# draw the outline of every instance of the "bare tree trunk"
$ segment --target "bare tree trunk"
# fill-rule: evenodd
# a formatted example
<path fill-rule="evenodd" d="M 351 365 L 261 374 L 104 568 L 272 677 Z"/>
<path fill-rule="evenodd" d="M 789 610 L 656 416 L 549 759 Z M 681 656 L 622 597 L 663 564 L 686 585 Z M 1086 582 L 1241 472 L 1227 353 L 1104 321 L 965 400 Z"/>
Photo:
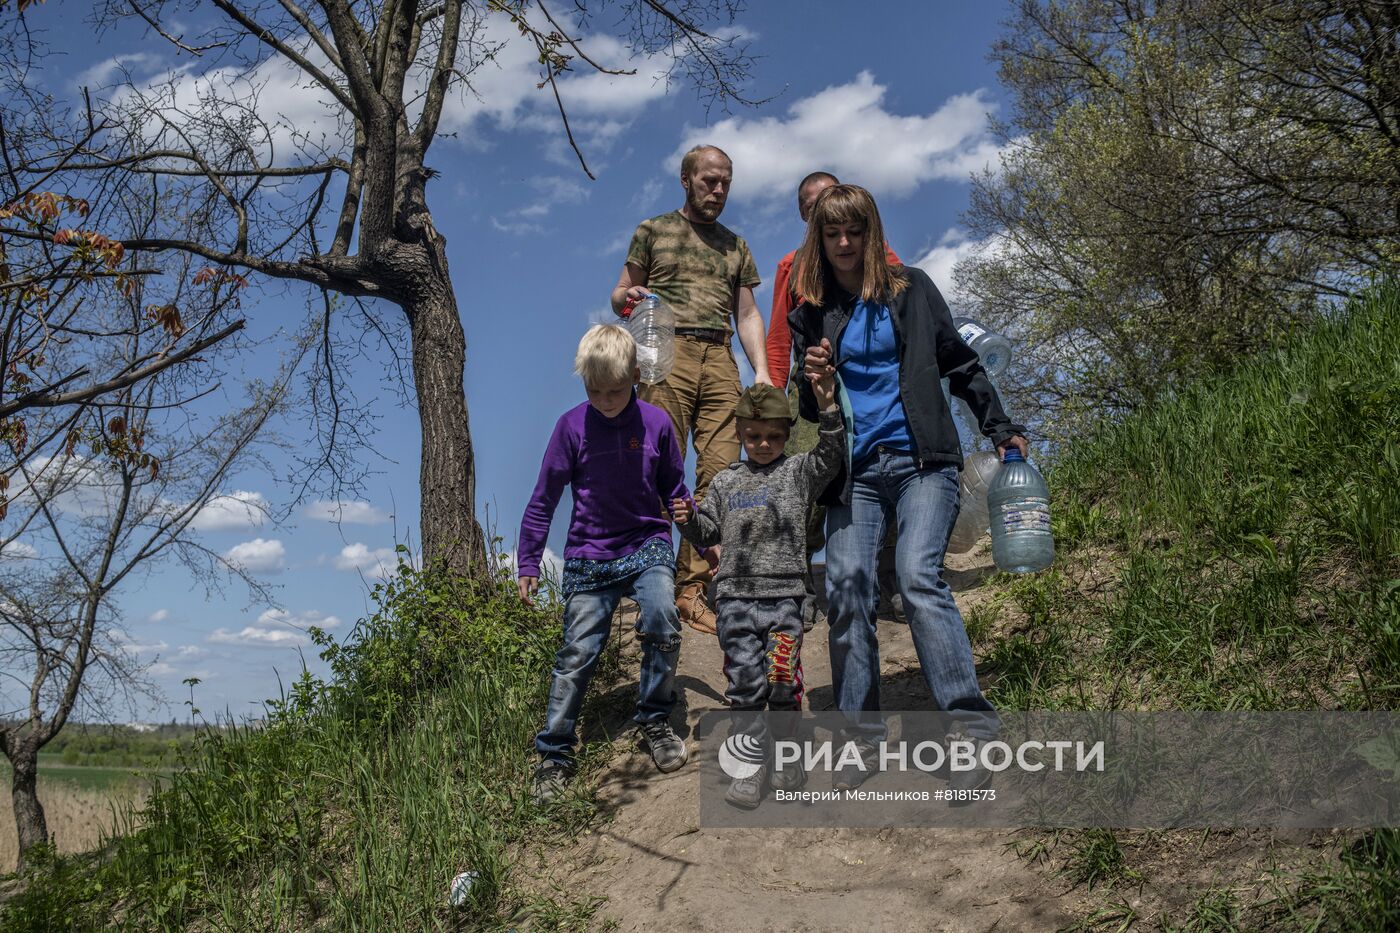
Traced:
<path fill-rule="evenodd" d="M 444 238 L 435 233 L 425 211 L 418 216 L 427 220 L 428 244 L 420 242 L 410 275 L 409 298 L 402 303 L 410 325 L 415 386 L 421 427 L 421 531 L 425 566 L 435 566 L 461 575 L 482 578 L 487 574 L 485 539 L 475 515 L 475 461 L 463 384 L 465 360 L 465 336 L 447 267 Z"/>
<path fill-rule="evenodd" d="M 34 847 L 48 842 L 48 832 L 44 810 L 37 797 L 37 746 L 25 741 L 16 749 L 11 761 L 12 767 L 12 803 L 18 837 L 20 872 L 26 868 L 27 855 Z"/>

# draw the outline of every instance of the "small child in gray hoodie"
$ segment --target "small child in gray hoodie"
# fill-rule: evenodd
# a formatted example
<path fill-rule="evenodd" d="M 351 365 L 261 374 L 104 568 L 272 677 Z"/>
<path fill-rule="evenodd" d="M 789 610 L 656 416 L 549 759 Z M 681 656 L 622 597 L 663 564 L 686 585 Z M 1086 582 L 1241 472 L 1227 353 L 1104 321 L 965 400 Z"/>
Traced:
<path fill-rule="evenodd" d="M 787 398 L 776 387 L 760 384 L 744 390 L 736 407 L 737 430 L 747 457 L 716 475 L 702 504 L 673 499 L 671 512 L 683 537 L 698 547 L 722 545 L 716 581 L 719 638 L 725 655 L 726 695 L 734 714 L 733 731 L 748 733 L 766 748 L 771 763 L 770 739 L 761 711 L 792 712 L 794 723 L 802 701 L 800 650 L 803 632 L 801 615 L 806 567 L 806 522 L 810 504 L 838 473 L 845 455 L 846 435 L 831 376 L 812 383 L 820 413 L 818 446 L 806 454 L 783 456 L 792 421 Z M 759 806 L 768 780 L 779 790 L 796 790 L 806 779 L 801 770 L 789 764 L 781 771 L 760 768 L 753 776 L 733 780 L 725 800 L 745 809 Z"/>

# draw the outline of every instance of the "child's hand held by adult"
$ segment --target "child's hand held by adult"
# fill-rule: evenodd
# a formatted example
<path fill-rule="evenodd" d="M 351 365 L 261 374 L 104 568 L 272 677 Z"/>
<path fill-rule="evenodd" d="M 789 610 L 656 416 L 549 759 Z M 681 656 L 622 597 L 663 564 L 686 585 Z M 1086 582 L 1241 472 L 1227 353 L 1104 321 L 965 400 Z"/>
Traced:
<path fill-rule="evenodd" d="M 700 556 L 707 561 L 712 570 L 717 570 L 720 564 L 721 554 L 721 545 L 717 544 L 709 548 L 703 548 L 699 549 Z"/>
<path fill-rule="evenodd" d="M 684 524 L 688 522 L 691 516 L 691 507 L 687 500 L 679 498 L 674 498 L 671 503 L 671 509 L 673 520 L 678 524 Z"/>
<path fill-rule="evenodd" d="M 806 377 L 811 384 L 815 399 L 820 410 L 835 410 L 835 388 L 834 369 L 821 376 L 808 373 Z"/>
<path fill-rule="evenodd" d="M 834 376 L 835 370 L 833 363 L 834 357 L 829 339 L 823 338 L 819 345 L 815 345 L 808 348 L 804 362 L 805 372 L 809 379 L 817 379 L 826 376 Z"/>

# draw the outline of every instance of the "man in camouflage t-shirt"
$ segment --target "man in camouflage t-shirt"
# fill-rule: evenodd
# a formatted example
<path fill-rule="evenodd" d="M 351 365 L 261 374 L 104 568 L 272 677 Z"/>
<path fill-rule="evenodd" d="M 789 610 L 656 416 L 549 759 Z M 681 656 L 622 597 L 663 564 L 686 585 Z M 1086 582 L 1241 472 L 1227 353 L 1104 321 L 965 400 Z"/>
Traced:
<path fill-rule="evenodd" d="M 733 164 L 725 153 L 713 146 L 697 146 L 683 156 L 680 177 L 687 201 L 682 208 L 642 222 L 634 234 L 622 274 L 612 294 L 612 309 L 620 314 L 651 293 L 672 308 L 676 316 L 676 355 L 671 375 L 659 385 L 641 387 L 640 398 L 668 412 L 683 450 L 688 437 L 694 440 L 697 463 L 695 497 L 702 500 L 712 478 L 739 457 L 739 442 L 734 426 L 734 409 L 742 387 L 729 339 L 736 330 L 758 383 L 769 383 L 763 320 L 752 295 L 760 280 L 746 241 L 717 222 L 728 196 Z M 696 630 L 715 633 L 715 615 L 703 596 L 711 572 L 708 565 L 687 542 L 682 543 L 677 565 L 677 605 L 683 620 Z"/>

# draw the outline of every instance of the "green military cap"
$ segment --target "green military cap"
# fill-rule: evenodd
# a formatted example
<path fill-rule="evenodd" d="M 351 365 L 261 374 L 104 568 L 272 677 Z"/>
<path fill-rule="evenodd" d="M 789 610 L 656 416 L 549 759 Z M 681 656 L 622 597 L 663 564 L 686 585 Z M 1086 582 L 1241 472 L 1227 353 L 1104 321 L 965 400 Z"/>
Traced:
<path fill-rule="evenodd" d="M 794 420 L 787 397 L 782 391 L 771 385 L 765 384 L 755 384 L 742 392 L 736 407 L 736 417 L 748 419 L 781 419 L 790 423 Z"/>

